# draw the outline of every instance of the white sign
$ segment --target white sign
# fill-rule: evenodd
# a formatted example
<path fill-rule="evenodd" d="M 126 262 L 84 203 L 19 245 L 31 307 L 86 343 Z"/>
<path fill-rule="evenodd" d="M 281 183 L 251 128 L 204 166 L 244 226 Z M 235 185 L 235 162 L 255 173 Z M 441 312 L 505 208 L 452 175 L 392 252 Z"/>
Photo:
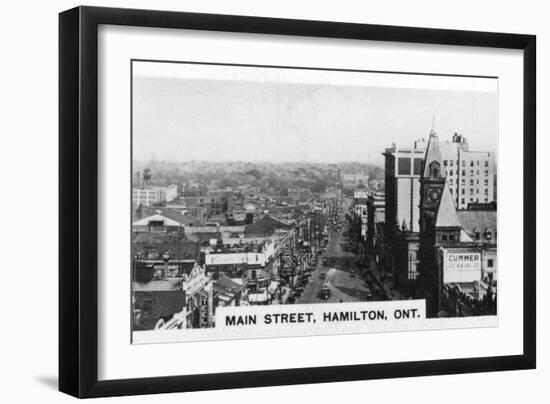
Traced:
<path fill-rule="evenodd" d="M 446 252 L 444 262 L 444 283 L 458 283 L 479 281 L 481 278 L 481 253 L 459 252 Z"/>
<path fill-rule="evenodd" d="M 336 328 L 346 331 L 377 331 L 407 329 L 426 319 L 424 300 L 404 300 L 402 301 L 337 303 L 333 304 L 314 304 L 251 306 L 218 307 L 216 311 L 216 328 L 225 335 L 252 336 L 265 335 L 285 335 L 298 331 L 324 331 Z"/>
<path fill-rule="evenodd" d="M 205 265 L 229 265 L 244 264 L 244 263 L 264 266 L 267 259 L 265 253 L 218 253 L 214 254 L 205 254 Z"/>

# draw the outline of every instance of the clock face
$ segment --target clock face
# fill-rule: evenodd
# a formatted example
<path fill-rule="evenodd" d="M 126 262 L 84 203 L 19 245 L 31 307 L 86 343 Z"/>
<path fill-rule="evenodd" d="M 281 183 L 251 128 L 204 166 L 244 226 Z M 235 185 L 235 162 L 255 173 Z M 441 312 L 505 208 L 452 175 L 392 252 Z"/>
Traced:
<path fill-rule="evenodd" d="M 428 199 L 432 202 L 437 202 L 440 198 L 440 190 L 436 189 L 432 189 L 428 190 Z"/>

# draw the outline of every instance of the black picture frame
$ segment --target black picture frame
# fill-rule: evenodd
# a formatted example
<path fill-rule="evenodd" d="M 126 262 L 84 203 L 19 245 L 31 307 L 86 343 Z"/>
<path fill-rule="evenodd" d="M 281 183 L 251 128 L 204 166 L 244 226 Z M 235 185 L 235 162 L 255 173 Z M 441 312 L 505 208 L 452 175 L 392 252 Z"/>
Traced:
<path fill-rule="evenodd" d="M 59 304 L 59 390 L 77 397 L 96 397 L 313 383 L 494 371 L 536 368 L 536 218 L 536 36 L 528 35 L 403 27 L 301 20 L 158 11 L 87 7 L 78 7 L 59 14 Z M 97 376 L 98 366 L 98 228 L 98 28 L 99 24 L 235 32 L 432 44 L 518 49 L 523 50 L 524 69 L 523 110 L 523 179 L 523 249 L 524 253 L 523 282 L 523 351 L 522 355 L 474 358 L 290 369 L 100 381 Z"/>

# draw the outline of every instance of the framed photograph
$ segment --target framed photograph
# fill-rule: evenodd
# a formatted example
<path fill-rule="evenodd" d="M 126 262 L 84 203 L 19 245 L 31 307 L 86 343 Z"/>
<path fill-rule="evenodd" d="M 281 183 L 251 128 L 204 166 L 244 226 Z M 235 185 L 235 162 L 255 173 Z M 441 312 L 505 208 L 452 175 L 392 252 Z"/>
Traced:
<path fill-rule="evenodd" d="M 78 397 L 94 397 L 535 368 L 536 359 L 535 320 L 535 162 L 536 38 L 531 35 L 478 32 L 191 13 L 80 7 L 59 14 L 60 254 L 59 390 Z"/>

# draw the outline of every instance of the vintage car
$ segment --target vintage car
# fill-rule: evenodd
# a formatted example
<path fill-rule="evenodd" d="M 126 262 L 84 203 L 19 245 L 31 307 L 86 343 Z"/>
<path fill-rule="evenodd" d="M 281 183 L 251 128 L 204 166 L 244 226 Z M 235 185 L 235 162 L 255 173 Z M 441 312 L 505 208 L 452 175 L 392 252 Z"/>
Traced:
<path fill-rule="evenodd" d="M 326 300 L 328 300 L 330 297 L 331 292 L 330 287 L 326 282 L 321 289 L 320 294 L 321 299 Z"/>

